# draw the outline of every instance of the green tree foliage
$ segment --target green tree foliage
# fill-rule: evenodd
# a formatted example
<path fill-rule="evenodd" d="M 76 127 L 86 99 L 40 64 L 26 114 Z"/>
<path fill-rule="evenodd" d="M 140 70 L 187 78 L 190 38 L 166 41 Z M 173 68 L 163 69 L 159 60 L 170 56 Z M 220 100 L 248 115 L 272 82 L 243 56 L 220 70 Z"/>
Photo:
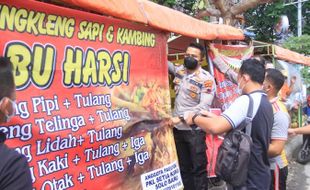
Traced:
<path fill-rule="evenodd" d="M 154 2 L 158 4 L 163 5 L 168 7 L 173 8 L 176 3 L 176 0 L 151 0 Z"/>
<path fill-rule="evenodd" d="M 193 10 L 194 5 L 196 2 L 196 0 L 152 0 L 152 1 L 161 5 L 163 5 L 177 10 L 189 15 L 193 15 L 195 10 Z"/>
<path fill-rule="evenodd" d="M 284 47 L 291 50 L 302 54 L 309 55 L 310 55 L 310 35 L 303 35 L 299 37 L 291 37 L 283 44 L 283 48 Z"/>
<path fill-rule="evenodd" d="M 304 66 L 302 70 L 301 68 L 301 73 L 304 80 L 304 85 L 305 83 L 308 89 L 307 90 L 307 94 L 310 95 L 310 67 L 305 66 L 305 68 Z"/>
<path fill-rule="evenodd" d="M 275 40 L 274 31 L 274 27 L 278 20 L 281 15 L 287 15 L 289 19 L 291 32 L 295 35 L 297 34 L 297 8 L 293 5 L 284 6 L 284 0 L 278 0 L 273 3 L 262 4 L 257 7 L 246 12 L 245 17 L 247 27 L 252 26 L 255 30 L 257 40 L 267 42 L 272 42 Z M 310 10 L 310 1 L 304 3 L 302 13 L 304 18 L 303 23 L 303 34 L 310 34 L 310 20 L 309 13 L 306 12 Z"/>

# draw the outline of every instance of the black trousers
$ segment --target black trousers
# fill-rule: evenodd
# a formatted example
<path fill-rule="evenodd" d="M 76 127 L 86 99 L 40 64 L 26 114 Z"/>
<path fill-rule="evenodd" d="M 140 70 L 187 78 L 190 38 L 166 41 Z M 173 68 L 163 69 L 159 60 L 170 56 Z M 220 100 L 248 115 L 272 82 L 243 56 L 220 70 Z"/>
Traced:
<path fill-rule="evenodd" d="M 288 173 L 288 168 L 287 166 L 280 169 L 278 168 L 275 169 L 277 170 L 271 170 L 272 182 L 271 180 L 270 190 L 286 190 L 286 184 Z"/>
<path fill-rule="evenodd" d="M 247 186 L 234 187 L 229 184 L 226 184 L 227 188 L 227 190 L 247 190 Z"/>
<path fill-rule="evenodd" d="M 206 137 L 206 133 L 201 130 L 179 130 L 174 127 L 173 133 L 174 131 L 174 136 L 179 162 L 181 173 L 182 180 L 184 185 L 184 190 L 207 190 L 207 172 L 206 168 L 207 164 L 206 149 L 206 145 L 205 141 Z"/>

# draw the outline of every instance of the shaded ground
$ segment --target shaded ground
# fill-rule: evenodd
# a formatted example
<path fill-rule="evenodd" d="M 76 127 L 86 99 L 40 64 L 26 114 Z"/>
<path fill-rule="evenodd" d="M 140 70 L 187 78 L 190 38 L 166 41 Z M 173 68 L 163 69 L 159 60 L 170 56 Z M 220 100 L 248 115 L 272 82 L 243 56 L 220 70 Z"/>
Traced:
<path fill-rule="evenodd" d="M 287 182 L 287 190 L 310 190 L 310 163 L 309 163 L 305 165 L 300 164 L 295 161 L 296 159 L 295 155 L 297 155 L 297 151 L 299 150 L 299 146 L 298 148 L 294 150 L 293 154 L 293 158 L 290 159 L 289 164 L 289 172 Z"/>

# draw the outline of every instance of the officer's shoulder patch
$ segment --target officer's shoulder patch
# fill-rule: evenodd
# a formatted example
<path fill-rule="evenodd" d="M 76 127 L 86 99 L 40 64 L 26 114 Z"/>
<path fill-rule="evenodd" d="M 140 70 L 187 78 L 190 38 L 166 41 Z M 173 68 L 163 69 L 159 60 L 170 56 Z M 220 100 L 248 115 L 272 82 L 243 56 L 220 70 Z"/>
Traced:
<path fill-rule="evenodd" d="M 193 92 L 190 92 L 190 96 L 193 98 L 196 98 L 197 94 Z"/>
<path fill-rule="evenodd" d="M 194 92 L 198 92 L 198 87 L 197 87 L 193 85 L 191 85 L 190 88 L 190 90 Z"/>
<path fill-rule="evenodd" d="M 211 80 L 207 80 L 204 82 L 204 86 L 207 88 L 212 88 L 213 84 L 213 81 Z"/>

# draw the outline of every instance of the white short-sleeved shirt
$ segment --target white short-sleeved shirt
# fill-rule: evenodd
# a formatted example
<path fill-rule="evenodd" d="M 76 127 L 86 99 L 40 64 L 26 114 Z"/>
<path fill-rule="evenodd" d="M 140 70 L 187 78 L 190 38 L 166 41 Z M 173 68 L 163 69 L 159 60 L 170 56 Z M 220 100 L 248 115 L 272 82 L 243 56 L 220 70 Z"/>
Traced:
<path fill-rule="evenodd" d="M 239 124 L 241 124 L 246 117 L 248 109 L 243 109 L 249 107 L 249 99 L 247 95 L 243 95 L 239 97 L 230 105 L 230 106 L 228 109 L 223 112 L 222 116 L 226 118 L 230 123 L 232 127 L 232 128 L 236 128 Z M 253 100 L 253 118 L 256 114 L 261 101 L 261 98 L 263 94 L 261 91 L 259 91 L 250 94 Z"/>
<path fill-rule="evenodd" d="M 271 131 L 273 123 L 273 113 L 271 104 L 267 98 L 266 94 L 261 91 L 257 91 L 250 94 L 253 101 L 253 110 L 252 127 L 251 136 L 253 144 L 252 143 L 251 151 L 250 162 L 248 166 L 248 170 L 247 189 L 269 189 L 271 179 L 270 175 L 270 167 L 269 163 L 268 150 L 270 142 Z M 246 95 L 242 95 L 234 101 L 232 105 L 222 114 L 231 124 L 232 128 L 236 128 L 246 118 L 247 112 L 249 105 L 249 99 Z"/>

